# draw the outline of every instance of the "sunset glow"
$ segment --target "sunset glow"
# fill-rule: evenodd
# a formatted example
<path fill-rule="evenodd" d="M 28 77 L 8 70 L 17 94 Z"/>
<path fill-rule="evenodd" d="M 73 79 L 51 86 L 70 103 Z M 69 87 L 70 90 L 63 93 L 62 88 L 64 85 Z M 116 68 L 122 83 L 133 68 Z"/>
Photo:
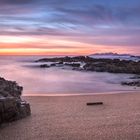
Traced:
<path fill-rule="evenodd" d="M 138 55 L 140 54 L 140 25 L 139 15 L 140 9 L 140 2 L 136 0 L 135 2 L 128 0 L 121 1 L 121 0 L 112 2 L 108 5 L 105 1 L 91 1 L 93 0 L 86 1 L 82 1 L 78 0 L 75 2 L 74 0 L 65 2 L 60 0 L 59 2 L 56 0 L 52 1 L 48 0 L 49 1 L 43 0 L 39 1 L 35 0 L 31 1 L 31 0 L 23 2 L 24 1 L 16 1 L 10 2 L 10 0 L 0 2 L 0 8 L 1 6 L 0 15 L 0 55 L 39 55 L 43 54 L 52 55 L 65 55 L 69 54 L 78 55 L 86 54 L 107 52 L 124 53 L 128 53 Z"/>

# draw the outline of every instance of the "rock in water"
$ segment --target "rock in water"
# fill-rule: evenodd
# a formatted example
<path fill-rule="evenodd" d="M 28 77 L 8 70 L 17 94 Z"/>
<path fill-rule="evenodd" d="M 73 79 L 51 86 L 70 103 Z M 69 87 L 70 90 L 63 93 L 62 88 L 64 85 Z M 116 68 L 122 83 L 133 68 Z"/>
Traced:
<path fill-rule="evenodd" d="M 140 87 L 140 80 L 136 80 L 138 81 L 127 82 L 123 82 L 121 83 L 122 85 L 133 86 Z"/>
<path fill-rule="evenodd" d="M 15 82 L 6 80 L 4 78 L 0 78 L 0 124 L 16 120 L 23 118 L 30 115 L 31 113 L 29 102 L 28 104 L 27 102 L 22 100 L 21 98 L 22 90 L 24 89 Z"/>

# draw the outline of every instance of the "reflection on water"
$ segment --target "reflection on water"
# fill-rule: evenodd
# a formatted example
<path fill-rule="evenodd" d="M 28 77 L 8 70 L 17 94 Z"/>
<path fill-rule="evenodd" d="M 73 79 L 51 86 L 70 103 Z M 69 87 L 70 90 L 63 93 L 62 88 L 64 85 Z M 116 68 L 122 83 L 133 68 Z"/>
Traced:
<path fill-rule="evenodd" d="M 35 60 L 38 58 L 32 57 L 2 57 L 1 55 L 0 60 L 0 76 L 10 80 L 18 81 L 17 82 L 24 87 L 24 94 L 54 94 L 73 94 L 94 93 L 122 91 L 139 90 L 138 88 L 134 89 L 134 87 L 122 86 L 120 84 L 121 81 L 124 81 L 133 75 L 123 74 L 113 74 L 107 73 L 87 72 L 82 72 L 78 71 L 66 70 L 59 68 L 52 68 L 44 69 L 29 67 L 24 66 L 30 64 L 29 60 Z"/>

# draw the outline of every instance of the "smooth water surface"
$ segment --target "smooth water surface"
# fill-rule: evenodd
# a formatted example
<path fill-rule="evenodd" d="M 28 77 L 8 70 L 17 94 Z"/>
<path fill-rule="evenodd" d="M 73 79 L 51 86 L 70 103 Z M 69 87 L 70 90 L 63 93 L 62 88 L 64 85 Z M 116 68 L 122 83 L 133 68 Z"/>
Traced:
<path fill-rule="evenodd" d="M 43 69 L 42 68 L 32 67 L 28 67 L 34 65 L 38 65 L 38 63 L 35 63 L 31 61 L 36 60 L 39 58 L 43 58 L 43 56 L 33 56 L 6 56 L 1 56 L 0 59 L 0 76 L 5 78 L 6 79 L 14 81 L 17 81 L 20 85 L 24 87 L 23 95 L 32 95 L 30 94 L 36 95 L 40 94 L 42 95 L 69 94 L 73 94 L 102 93 L 116 92 L 125 91 L 131 91 L 135 90 L 136 91 L 140 90 L 140 88 L 136 88 L 127 86 L 122 86 L 120 83 L 129 79 L 129 77 L 134 75 L 126 74 L 113 74 L 109 73 L 93 72 L 84 72 L 71 70 L 67 69 L 57 68 L 56 67 Z"/>

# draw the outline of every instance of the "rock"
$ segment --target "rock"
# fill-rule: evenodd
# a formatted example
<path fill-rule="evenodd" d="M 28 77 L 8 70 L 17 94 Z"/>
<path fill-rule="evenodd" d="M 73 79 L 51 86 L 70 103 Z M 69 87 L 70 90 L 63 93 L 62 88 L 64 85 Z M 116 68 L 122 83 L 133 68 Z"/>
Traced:
<path fill-rule="evenodd" d="M 42 68 L 49 68 L 50 66 L 46 64 L 43 64 L 39 66 Z"/>
<path fill-rule="evenodd" d="M 71 66 L 76 68 L 76 67 L 78 68 L 80 64 L 81 63 L 85 63 L 84 67 L 83 65 L 83 70 L 90 71 L 104 72 L 117 73 L 125 73 L 136 74 L 140 74 L 140 61 L 137 62 L 130 60 L 111 59 L 98 59 L 92 58 L 88 56 L 81 56 L 71 57 L 65 56 L 67 57 L 63 57 L 45 58 L 37 60 L 36 62 L 56 62 L 57 65 L 55 66 L 59 66 L 63 64 Z M 44 64 L 40 66 L 44 68 L 49 67 L 49 66 L 45 64 Z M 75 64 L 75 63 L 79 63 L 79 64 Z M 79 69 L 75 69 L 77 70 Z"/>
<path fill-rule="evenodd" d="M 30 115 L 31 113 L 29 102 L 28 104 L 26 101 L 22 101 L 22 103 L 21 101 L 18 107 L 19 107 L 20 115 L 19 113 L 20 118 L 23 118 Z"/>
<path fill-rule="evenodd" d="M 125 73 L 136 74 L 140 74 L 140 62 L 126 61 L 124 60 L 122 61 L 118 59 L 111 60 L 105 59 L 101 60 L 103 59 L 98 59 L 98 63 L 97 60 L 93 60 L 92 62 L 88 62 L 85 64 L 83 68 L 85 69 L 83 70 L 90 71 L 104 72 L 117 73 Z"/>
<path fill-rule="evenodd" d="M 80 67 L 80 63 L 65 63 L 66 66 L 79 67 Z"/>
<path fill-rule="evenodd" d="M 140 79 L 140 75 L 135 75 L 135 76 L 128 78 L 131 79 Z"/>
<path fill-rule="evenodd" d="M 5 78 L 0 78 L 0 96 L 7 97 L 11 97 L 20 98 L 23 88 L 20 86 L 18 86 L 16 82 L 12 82 L 4 79 Z"/>
<path fill-rule="evenodd" d="M 3 110 L 1 114 L 1 117 L 3 122 L 7 122 L 11 121 L 16 120 L 17 113 L 18 113 L 16 104 L 16 100 L 13 98 L 8 98 L 10 97 L 6 98 L 1 100 L 0 101 L 3 105 Z"/>
<path fill-rule="evenodd" d="M 140 80 L 136 81 L 128 82 L 123 82 L 120 84 L 130 86 L 135 86 L 140 87 Z"/>
<path fill-rule="evenodd" d="M 55 65 L 57 64 L 53 63 L 49 65 L 52 67 L 57 66 Z"/>
<path fill-rule="evenodd" d="M 61 61 L 56 64 L 63 64 L 63 61 Z"/>
<path fill-rule="evenodd" d="M 23 118 L 30 115 L 31 113 L 30 107 L 29 103 L 26 102 L 21 99 L 21 95 L 23 88 L 20 86 L 15 82 L 10 81 L 3 79 L 5 78 L 0 78 L 0 124 L 4 123 L 9 122 Z"/>

